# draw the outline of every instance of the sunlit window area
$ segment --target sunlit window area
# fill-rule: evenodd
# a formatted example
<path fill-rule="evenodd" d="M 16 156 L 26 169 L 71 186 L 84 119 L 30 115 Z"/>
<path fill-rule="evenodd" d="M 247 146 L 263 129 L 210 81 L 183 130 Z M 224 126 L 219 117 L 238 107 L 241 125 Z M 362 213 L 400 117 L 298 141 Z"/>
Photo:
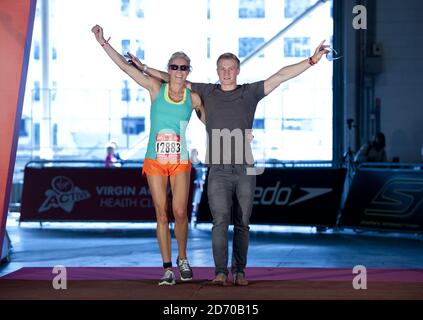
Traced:
<path fill-rule="evenodd" d="M 330 43 L 333 34 L 332 1 L 321 4 L 302 17 L 302 13 L 313 5 L 313 1 L 269 0 L 254 1 L 246 0 L 225 1 L 225 10 L 220 10 L 221 0 L 195 0 L 185 1 L 193 19 L 177 19 L 173 13 L 180 9 L 176 1 L 169 1 L 165 12 L 155 0 L 66 1 L 38 1 L 24 104 L 17 162 L 17 169 L 30 159 L 100 159 L 104 157 L 106 144 L 111 140 L 118 142 L 120 153 L 127 153 L 130 159 L 139 160 L 144 157 L 148 138 L 150 115 L 150 94 L 110 62 L 90 31 L 94 24 L 101 24 L 111 44 L 121 53 L 131 52 L 148 65 L 164 70 L 173 51 L 184 51 L 190 56 L 193 69 L 188 79 L 194 82 L 215 83 L 219 80 L 216 73 L 216 60 L 223 52 L 233 52 L 241 59 L 241 70 L 238 80 L 239 84 L 267 79 L 285 65 L 297 63 L 309 57 L 323 39 Z M 332 160 L 332 63 L 324 59 L 318 66 L 281 86 L 259 103 L 253 126 L 254 131 L 253 152 L 257 161 L 276 160 Z M 194 115 L 188 127 L 187 138 L 189 147 L 198 149 L 200 158 L 205 156 L 206 134 L 203 126 Z M 176 21 L 183 32 L 177 37 L 170 36 L 170 30 Z M 266 46 L 262 51 L 255 52 L 260 46 Z M 76 15 L 80 22 L 73 23 Z M 286 31 L 274 38 L 282 29 Z"/>

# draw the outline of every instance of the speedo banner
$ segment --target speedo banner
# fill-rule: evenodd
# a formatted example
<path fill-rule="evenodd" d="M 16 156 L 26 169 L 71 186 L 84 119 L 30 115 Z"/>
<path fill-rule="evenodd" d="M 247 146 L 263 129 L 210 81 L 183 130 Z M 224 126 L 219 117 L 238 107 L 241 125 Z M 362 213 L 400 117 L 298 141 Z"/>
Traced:
<path fill-rule="evenodd" d="M 1 0 L 0 5 L 0 94 L 1 110 L 0 123 L 0 212 L 0 257 L 2 257 L 1 251 L 2 251 L 9 203 L 10 189 L 11 189 L 16 153 L 20 120 L 22 112 L 23 100 L 25 89 L 32 34 L 33 23 L 35 14 L 36 4 L 36 0 Z"/>
<path fill-rule="evenodd" d="M 140 168 L 105 168 L 87 167 L 83 168 L 75 167 L 43 167 L 39 168 L 27 166 L 25 170 L 20 221 L 135 221 L 139 222 L 146 221 L 156 221 L 155 210 L 151 195 L 148 186 L 146 177 L 142 175 Z M 194 171 L 191 175 L 191 188 L 189 193 L 188 206 L 187 210 L 189 219 L 191 218 Z M 171 204 L 171 193 L 169 188 L 168 201 L 169 219 L 173 220 Z"/>
<path fill-rule="evenodd" d="M 323 226 L 334 227 L 336 222 L 339 209 L 345 176 L 345 170 L 332 168 L 266 168 L 263 174 L 257 176 L 257 182 L 254 194 L 254 203 L 253 210 L 250 222 L 254 224 L 306 225 L 315 226 Z M 207 182 L 206 180 L 197 216 L 197 222 L 211 222 L 212 218 L 208 204 L 207 197 Z M 237 210 L 236 199 L 234 196 L 234 202 L 233 211 Z"/>
<path fill-rule="evenodd" d="M 359 227 L 373 229 L 382 229 L 415 232 L 421 232 L 423 229 L 423 170 L 378 169 L 364 168 L 358 170 L 354 177 L 343 212 L 340 219 L 340 226 Z"/>

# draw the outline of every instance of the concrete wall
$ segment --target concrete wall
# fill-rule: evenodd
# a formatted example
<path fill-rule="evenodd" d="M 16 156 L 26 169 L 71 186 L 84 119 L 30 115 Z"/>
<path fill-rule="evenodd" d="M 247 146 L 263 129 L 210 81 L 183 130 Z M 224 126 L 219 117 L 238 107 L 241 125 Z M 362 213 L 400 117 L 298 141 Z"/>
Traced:
<path fill-rule="evenodd" d="M 383 61 L 384 71 L 376 77 L 375 88 L 375 97 L 381 99 L 381 130 L 386 134 L 387 142 L 387 150 L 389 159 L 395 156 L 400 157 L 401 162 L 422 162 L 423 132 L 423 61 L 422 57 L 423 47 L 423 1 L 417 0 L 378 0 L 377 5 L 376 30 L 376 40 L 383 48 Z"/>
<path fill-rule="evenodd" d="M 423 62 L 422 56 L 423 48 L 423 0 L 362 0 L 345 0 L 343 11 L 344 28 L 343 32 L 344 60 L 344 109 L 345 119 L 354 118 L 358 128 L 353 129 L 352 142 L 353 149 L 357 148 L 362 143 L 369 139 L 375 130 L 375 123 L 379 122 L 381 131 L 386 134 L 388 158 L 399 157 L 402 162 L 418 163 L 423 161 L 422 151 L 423 143 Z M 364 71 L 363 66 L 360 62 L 360 53 L 364 56 L 363 61 L 372 54 L 371 49 L 373 43 L 380 45 L 382 49 L 382 72 L 374 76 L 374 95 L 366 102 L 369 96 L 364 87 L 369 84 L 369 78 L 362 79 Z M 368 9 L 368 30 L 355 30 L 352 26 L 352 20 L 355 16 L 352 12 L 353 6 L 364 4 Z M 371 110 L 376 99 L 380 99 L 380 120 L 373 118 Z M 347 128 L 344 132 L 345 150 L 347 146 Z"/>

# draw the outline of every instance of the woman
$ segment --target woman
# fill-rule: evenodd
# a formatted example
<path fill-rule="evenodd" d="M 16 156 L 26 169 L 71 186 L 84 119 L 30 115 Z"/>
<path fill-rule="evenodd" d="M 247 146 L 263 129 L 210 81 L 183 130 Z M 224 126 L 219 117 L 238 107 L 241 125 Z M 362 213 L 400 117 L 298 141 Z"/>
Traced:
<path fill-rule="evenodd" d="M 164 275 L 159 281 L 159 285 L 175 285 L 175 276 L 172 270 L 171 253 L 171 236 L 168 223 L 167 211 L 168 207 L 167 202 L 168 181 L 170 180 L 172 192 L 172 207 L 175 220 L 175 234 L 178 246 L 178 256 L 176 260 L 182 281 L 192 280 L 192 271 L 186 256 L 187 237 L 188 229 L 187 206 L 190 183 L 191 165 L 185 143 L 185 129 L 194 108 L 201 120 L 205 122 L 205 116 L 200 97 L 189 90 L 185 86 L 185 81 L 190 71 L 190 58 L 182 52 L 174 53 L 168 63 L 169 82 L 162 84 L 160 80 L 145 74 L 146 65 L 142 73 L 136 64 L 142 65 L 137 58 L 128 53 L 130 60 L 128 61 L 109 44 L 109 39 L 105 40 L 102 27 L 96 25 L 92 29 L 96 39 L 104 49 L 111 59 L 126 73 L 140 85 L 149 91 L 152 103 L 151 108 L 151 128 L 147 152 L 143 167 L 143 174 L 146 174 L 155 207 L 157 223 L 157 237 L 163 261 Z"/>
<path fill-rule="evenodd" d="M 357 153 L 355 157 L 355 162 L 388 162 L 387 155 L 385 149 L 386 144 L 385 135 L 381 132 L 377 132 L 370 142 L 363 145 Z"/>
<path fill-rule="evenodd" d="M 115 154 L 115 149 L 114 144 L 110 143 L 109 143 L 106 148 L 107 154 L 105 158 L 105 167 L 120 167 L 120 164 L 118 159 Z"/>

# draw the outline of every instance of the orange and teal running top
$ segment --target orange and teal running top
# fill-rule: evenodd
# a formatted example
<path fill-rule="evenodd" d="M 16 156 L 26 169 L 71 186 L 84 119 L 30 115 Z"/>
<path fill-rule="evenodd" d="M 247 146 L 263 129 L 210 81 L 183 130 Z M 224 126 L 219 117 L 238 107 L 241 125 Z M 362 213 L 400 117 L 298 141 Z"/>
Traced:
<path fill-rule="evenodd" d="M 192 113 L 192 103 L 189 89 L 184 89 L 184 98 L 179 102 L 174 102 L 169 97 L 169 85 L 165 82 L 161 87 L 156 99 L 152 102 L 151 109 L 150 122 L 151 126 L 147 151 L 145 158 L 154 159 L 166 163 L 170 162 L 173 163 L 183 160 L 185 161 L 189 159 L 189 154 L 186 145 L 185 131 Z"/>

